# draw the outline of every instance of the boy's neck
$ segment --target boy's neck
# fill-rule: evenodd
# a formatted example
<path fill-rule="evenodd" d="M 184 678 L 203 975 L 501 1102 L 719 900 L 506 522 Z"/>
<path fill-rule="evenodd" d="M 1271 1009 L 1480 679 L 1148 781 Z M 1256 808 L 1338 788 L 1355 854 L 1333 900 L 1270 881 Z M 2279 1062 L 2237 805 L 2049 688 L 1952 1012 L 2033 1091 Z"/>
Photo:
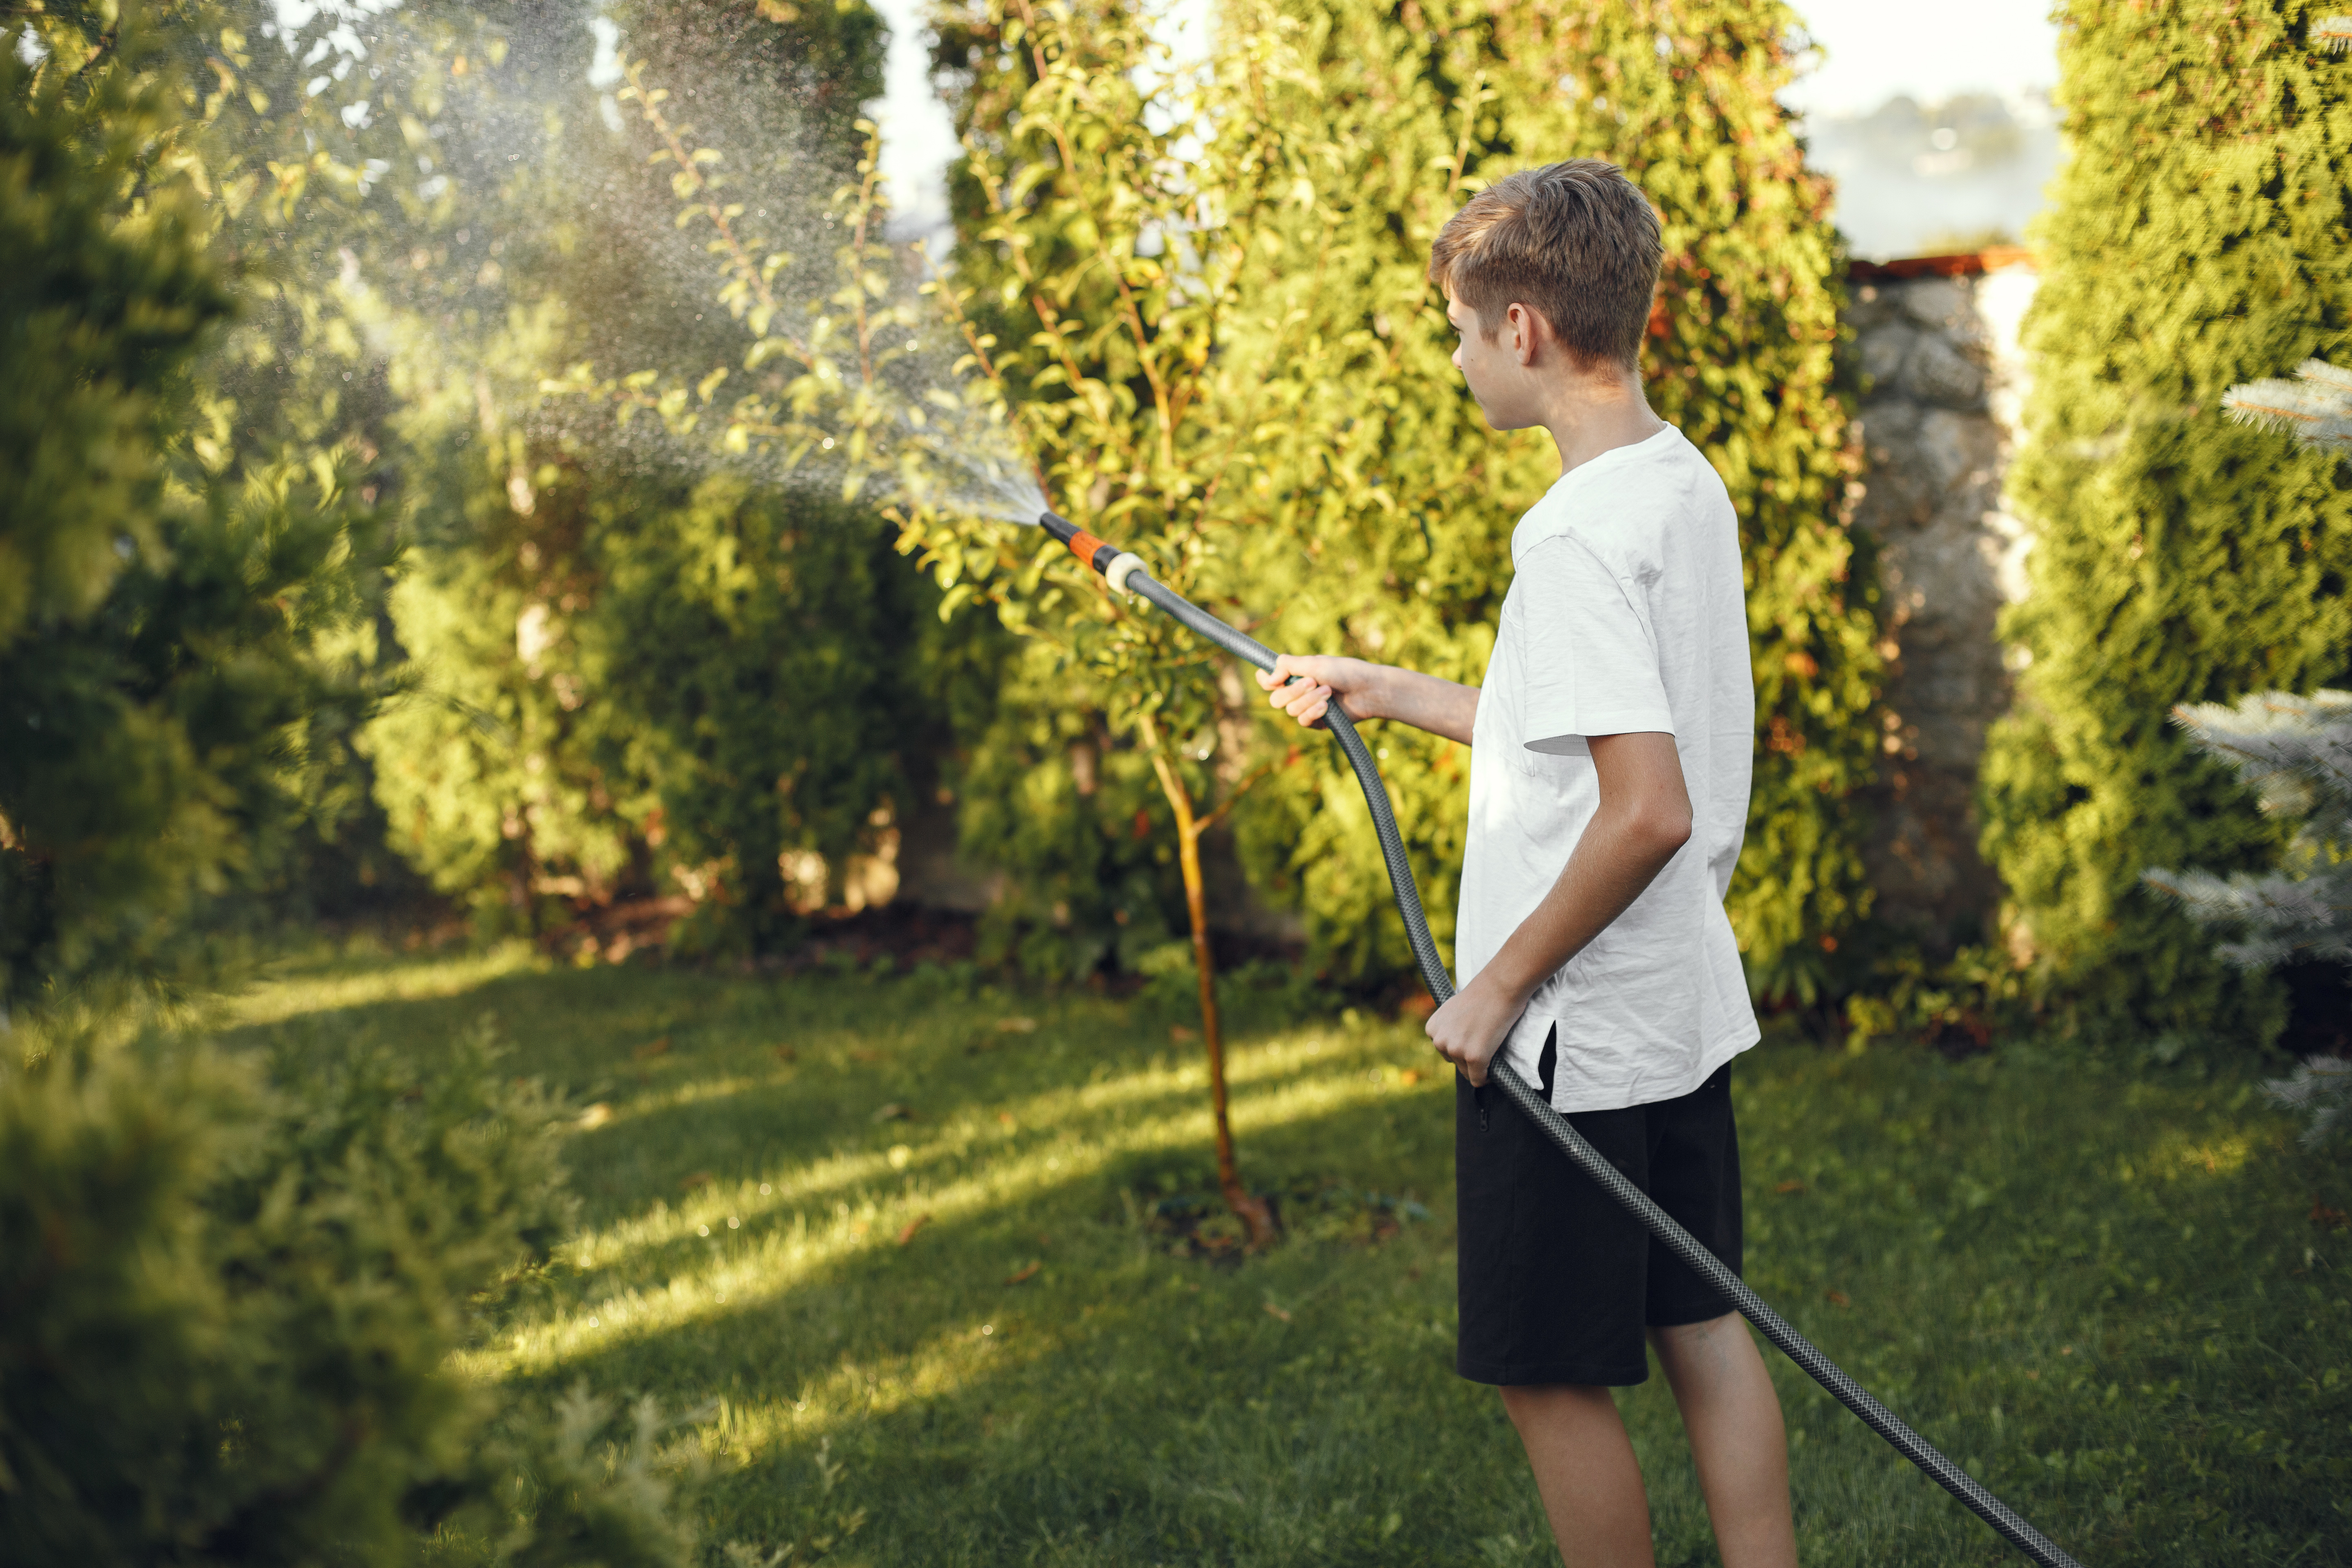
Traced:
<path fill-rule="evenodd" d="M 1608 451 L 1642 443 L 1666 426 L 1649 406 L 1636 373 L 1616 374 L 1573 374 L 1560 378 L 1546 403 L 1540 423 L 1552 435 L 1559 454 L 1563 476 Z"/>

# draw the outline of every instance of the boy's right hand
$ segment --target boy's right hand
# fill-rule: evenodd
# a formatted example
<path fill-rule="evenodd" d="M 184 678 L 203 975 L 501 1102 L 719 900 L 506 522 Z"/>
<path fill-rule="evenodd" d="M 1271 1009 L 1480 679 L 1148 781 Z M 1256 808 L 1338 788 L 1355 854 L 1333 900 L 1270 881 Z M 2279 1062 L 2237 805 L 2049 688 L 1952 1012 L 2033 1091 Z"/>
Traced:
<path fill-rule="evenodd" d="M 1256 671 L 1257 683 L 1269 693 L 1270 705 L 1289 714 L 1304 727 L 1319 727 L 1333 698 L 1343 700 L 1351 717 L 1360 720 L 1379 717 L 1367 700 L 1383 667 L 1353 658 L 1278 655 L 1273 672 Z"/>

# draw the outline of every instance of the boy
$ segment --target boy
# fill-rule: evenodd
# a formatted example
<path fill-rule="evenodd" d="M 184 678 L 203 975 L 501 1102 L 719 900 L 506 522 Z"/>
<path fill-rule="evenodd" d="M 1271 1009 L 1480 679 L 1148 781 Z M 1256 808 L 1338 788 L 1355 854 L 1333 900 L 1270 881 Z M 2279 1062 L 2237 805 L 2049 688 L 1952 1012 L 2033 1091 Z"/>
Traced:
<path fill-rule="evenodd" d="M 1573 1568 L 1650 1568 L 1653 1559 L 1643 1482 L 1609 1389 L 1645 1379 L 1644 1330 L 1682 1412 L 1725 1568 L 1791 1568 L 1795 1562 L 1782 1415 L 1755 1344 L 1738 1315 L 1483 1085 L 1498 1051 L 1602 1152 L 1735 1270 L 1741 1261 L 1741 1211 L 1728 1063 L 1759 1036 L 1722 900 L 1740 848 L 1748 796 L 1753 699 L 1736 518 L 1724 486 L 1703 456 L 1648 408 L 1637 370 L 1662 255 L 1656 214 L 1618 168 L 1579 159 L 1511 175 L 1473 198 L 1440 232 L 1430 268 L 1462 340 L 1453 360 L 1495 428 L 1546 427 L 1559 446 L 1563 475 L 1515 529 L 1512 578 L 1483 688 L 1350 658 L 1285 657 L 1262 680 L 1275 706 L 1312 725 L 1336 697 L 1359 719 L 1394 719 L 1473 746 L 1469 823 L 1456 927 L 1460 991 L 1428 1020 L 1430 1039 L 1459 1069 L 1456 1117 L 1461 1374 L 1496 1386 L 1524 1445 L 1564 1562 Z"/>

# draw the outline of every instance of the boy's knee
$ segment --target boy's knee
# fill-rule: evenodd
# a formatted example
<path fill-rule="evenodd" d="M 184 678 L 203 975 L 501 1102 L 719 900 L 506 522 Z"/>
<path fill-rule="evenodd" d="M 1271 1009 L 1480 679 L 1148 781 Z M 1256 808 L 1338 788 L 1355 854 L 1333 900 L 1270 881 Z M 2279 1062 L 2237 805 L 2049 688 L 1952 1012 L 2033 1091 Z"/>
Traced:
<path fill-rule="evenodd" d="M 1736 1312 L 1699 1322 L 1652 1327 L 1648 1331 L 1652 1347 L 1679 1397 L 1712 1389 L 1743 1387 L 1764 1374 L 1760 1357 L 1743 1321 Z"/>
<path fill-rule="evenodd" d="M 1653 1344 L 1663 1352 L 1669 1349 L 1706 1344 L 1728 1332 L 1738 1332 L 1745 1339 L 1745 1331 L 1738 1312 L 1733 1311 L 1710 1320 L 1687 1323 L 1650 1326 L 1646 1331 Z"/>

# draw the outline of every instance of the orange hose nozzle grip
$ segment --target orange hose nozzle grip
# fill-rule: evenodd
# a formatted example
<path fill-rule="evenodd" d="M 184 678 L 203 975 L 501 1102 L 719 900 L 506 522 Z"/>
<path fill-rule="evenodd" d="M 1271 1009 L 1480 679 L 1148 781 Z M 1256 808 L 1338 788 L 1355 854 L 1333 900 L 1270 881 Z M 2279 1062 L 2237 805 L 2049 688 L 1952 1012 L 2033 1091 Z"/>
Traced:
<path fill-rule="evenodd" d="M 1119 547 L 1080 529 L 1067 541 L 1067 547 L 1075 556 L 1098 573 L 1105 572 L 1120 552 Z"/>

